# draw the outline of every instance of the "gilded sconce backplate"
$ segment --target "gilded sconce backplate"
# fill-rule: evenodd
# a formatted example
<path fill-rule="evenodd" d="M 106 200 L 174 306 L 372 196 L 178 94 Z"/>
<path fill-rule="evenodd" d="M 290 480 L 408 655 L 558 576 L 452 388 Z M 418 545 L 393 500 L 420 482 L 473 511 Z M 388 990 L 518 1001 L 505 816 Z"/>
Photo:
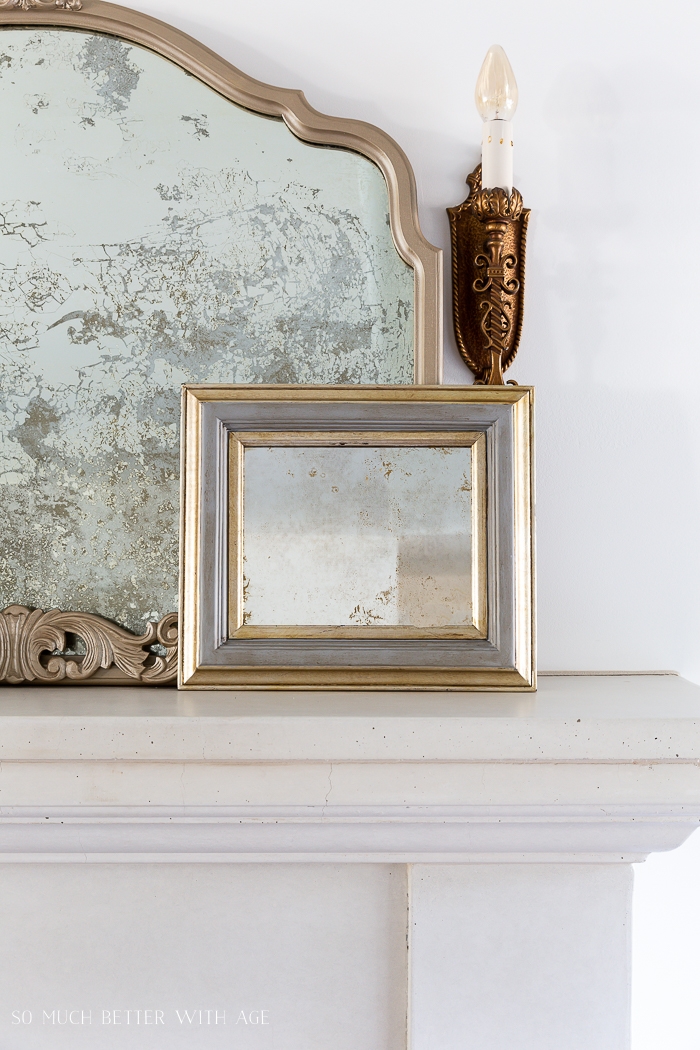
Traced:
<path fill-rule="evenodd" d="M 522 197 L 516 188 L 509 195 L 503 189 L 482 189 L 480 164 L 468 177 L 470 192 L 467 200 L 457 207 L 447 209 L 451 228 L 454 329 L 460 353 L 473 373 L 477 384 L 500 385 L 504 383 L 503 374 L 515 359 L 521 334 L 523 315 L 526 234 L 530 211 L 523 207 Z"/>

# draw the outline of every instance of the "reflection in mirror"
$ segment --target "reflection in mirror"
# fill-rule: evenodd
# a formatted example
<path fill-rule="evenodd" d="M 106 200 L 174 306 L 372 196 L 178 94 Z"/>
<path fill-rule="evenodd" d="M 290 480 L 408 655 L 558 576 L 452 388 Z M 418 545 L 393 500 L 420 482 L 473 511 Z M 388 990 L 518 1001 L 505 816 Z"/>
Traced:
<path fill-rule="evenodd" d="M 243 621 L 246 626 L 267 625 L 410 626 L 422 628 L 472 625 L 472 472 L 470 447 L 262 447 L 246 447 L 244 464 L 243 595 Z"/>
<path fill-rule="evenodd" d="M 387 186 L 377 166 L 356 152 L 310 146 L 295 138 L 283 122 L 243 110 L 158 54 L 111 37 L 76 30 L 4 28 L 0 33 L 0 227 L 2 292 L 0 310 L 0 531 L 14 541 L 0 567 L 0 608 L 11 603 L 97 612 L 137 631 L 177 607 L 179 398 L 182 382 L 412 383 L 414 271 L 396 253 L 389 224 Z"/>

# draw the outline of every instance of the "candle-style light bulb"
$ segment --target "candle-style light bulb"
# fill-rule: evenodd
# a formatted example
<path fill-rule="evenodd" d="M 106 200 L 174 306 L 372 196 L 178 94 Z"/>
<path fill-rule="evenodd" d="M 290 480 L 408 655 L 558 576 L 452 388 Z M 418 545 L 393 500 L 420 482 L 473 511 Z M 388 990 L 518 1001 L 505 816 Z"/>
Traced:
<path fill-rule="evenodd" d="M 500 45 L 493 45 L 487 53 L 477 80 L 475 95 L 476 106 L 484 122 L 482 142 L 482 187 L 490 189 L 500 187 L 511 194 L 513 186 L 513 135 L 511 119 L 517 109 L 518 91 L 512 68 L 504 50 Z"/>
<path fill-rule="evenodd" d="M 518 90 L 513 71 L 504 49 L 499 45 L 493 45 L 488 51 L 481 68 L 477 81 L 475 92 L 475 98 L 477 109 L 483 120 L 488 121 L 496 119 L 511 120 L 517 108 L 518 100 Z"/>

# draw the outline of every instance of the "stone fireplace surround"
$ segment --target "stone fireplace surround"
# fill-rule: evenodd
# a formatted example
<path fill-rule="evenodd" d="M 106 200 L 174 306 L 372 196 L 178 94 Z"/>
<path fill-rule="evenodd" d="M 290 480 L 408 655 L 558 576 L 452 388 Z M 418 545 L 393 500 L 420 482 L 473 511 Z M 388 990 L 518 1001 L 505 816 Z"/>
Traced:
<path fill-rule="evenodd" d="M 11 1048 L 237 1046 L 348 1050 L 515 1050 L 620 1050 L 629 1045 L 631 863 L 681 844 L 700 821 L 700 688 L 672 674 L 600 675 L 541 676 L 537 694 L 200 692 L 86 687 L 1 689 L 0 693 L 0 927 L 0 1044 Z"/>

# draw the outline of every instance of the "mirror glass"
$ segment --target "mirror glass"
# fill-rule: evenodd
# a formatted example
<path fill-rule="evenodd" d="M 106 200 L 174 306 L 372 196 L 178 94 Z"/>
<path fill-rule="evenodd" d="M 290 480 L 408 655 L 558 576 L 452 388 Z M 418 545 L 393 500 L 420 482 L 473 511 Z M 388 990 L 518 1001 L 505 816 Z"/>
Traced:
<path fill-rule="evenodd" d="M 246 447 L 244 463 L 243 592 L 243 622 L 246 627 L 261 625 L 410 626 L 424 628 L 472 624 L 471 554 L 472 542 L 471 447 Z"/>
<path fill-rule="evenodd" d="M 182 382 L 259 383 L 412 383 L 414 271 L 401 260 L 391 239 L 386 181 L 374 163 L 354 152 L 305 145 L 280 121 L 242 110 L 158 54 L 107 36 L 73 30 L 4 28 L 0 33 L 0 282 L 0 532 L 13 540 L 0 564 L 0 607 L 13 603 L 100 613 L 140 633 L 146 623 L 177 608 L 178 539 L 179 401 Z"/>

